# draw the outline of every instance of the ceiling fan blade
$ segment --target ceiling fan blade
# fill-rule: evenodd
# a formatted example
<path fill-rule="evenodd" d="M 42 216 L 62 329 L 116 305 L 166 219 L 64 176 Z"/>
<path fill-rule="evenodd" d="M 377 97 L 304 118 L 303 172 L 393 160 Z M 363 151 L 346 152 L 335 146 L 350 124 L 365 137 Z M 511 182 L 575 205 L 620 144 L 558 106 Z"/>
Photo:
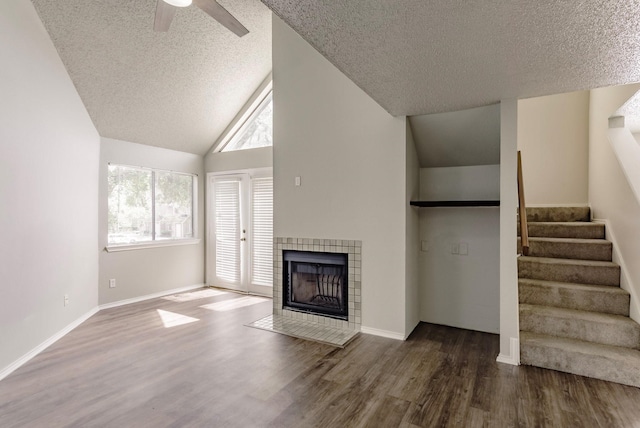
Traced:
<path fill-rule="evenodd" d="M 194 0 L 193 2 L 201 9 L 239 37 L 246 35 L 249 31 L 232 15 L 222 6 L 216 0 Z"/>
<path fill-rule="evenodd" d="M 177 10 L 174 6 L 168 4 L 162 0 L 157 0 L 156 11 L 155 16 L 154 27 L 154 31 L 164 32 L 168 31 L 168 30 Z"/>

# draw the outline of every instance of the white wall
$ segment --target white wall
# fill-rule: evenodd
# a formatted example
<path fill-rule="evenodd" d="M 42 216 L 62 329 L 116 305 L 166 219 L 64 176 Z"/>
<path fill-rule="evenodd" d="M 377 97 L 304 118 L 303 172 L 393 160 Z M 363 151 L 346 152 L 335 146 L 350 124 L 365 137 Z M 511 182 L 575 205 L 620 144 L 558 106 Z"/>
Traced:
<path fill-rule="evenodd" d="M 97 291 L 98 265 L 97 247 L 98 225 L 97 221 L 99 137 L 46 31 L 29 0 L 5 0 L 0 3 L 0 130 L 0 223 L 3 229 L 0 244 L 0 328 L 0 371 L 55 334 L 96 307 L 98 299 Z M 69 295 L 69 305 L 64 307 L 64 294 Z"/>
<path fill-rule="evenodd" d="M 500 178 L 500 303 L 500 353 L 498 357 L 498 361 L 511 364 L 519 364 L 519 323 L 518 300 L 517 245 L 517 224 L 516 215 L 518 202 L 517 187 L 517 150 L 518 128 L 518 101 L 513 99 L 501 101 L 501 133 Z"/>
<path fill-rule="evenodd" d="M 101 143 L 100 160 L 99 244 L 100 263 L 99 282 L 99 303 L 104 304 L 129 299 L 170 290 L 204 283 L 204 205 L 204 162 L 202 156 L 160 148 L 103 138 Z M 107 221 L 107 171 L 108 163 L 147 167 L 198 174 L 198 236 L 201 240 L 200 244 L 152 248 L 115 252 L 106 252 L 108 228 Z M 116 288 L 109 288 L 108 282 L 111 278 L 116 279 Z"/>
<path fill-rule="evenodd" d="M 420 169 L 420 194 L 422 200 L 440 201 L 453 200 L 499 200 L 500 165 L 479 165 L 477 166 L 426 168 Z"/>
<path fill-rule="evenodd" d="M 614 241 L 614 260 L 622 266 L 622 287 L 630 291 L 632 297 L 631 308 L 631 317 L 640 323 L 640 263 L 636 262 L 640 259 L 640 207 L 607 138 L 608 118 L 630 97 L 640 89 L 640 84 L 591 90 L 589 117 L 589 198 L 591 205 L 593 218 L 607 220 L 607 237 Z"/>
<path fill-rule="evenodd" d="M 264 148 L 251 149 L 228 152 L 209 152 L 204 159 L 204 164 L 205 172 L 217 172 L 234 171 L 250 169 L 269 168 L 273 166 L 273 152 L 272 147 L 262 147 Z"/>
<path fill-rule="evenodd" d="M 406 197 L 405 201 L 406 213 L 406 235 L 405 276 L 406 286 L 405 309 L 406 313 L 405 332 L 410 333 L 420 321 L 420 308 L 419 291 L 420 287 L 419 266 L 420 226 L 419 208 L 410 206 L 410 201 L 420 198 L 420 168 L 417 151 L 411 128 L 407 120 L 406 129 Z"/>
<path fill-rule="evenodd" d="M 500 152 L 500 104 L 479 107 L 450 112 L 413 116 L 408 117 L 413 133 L 420 165 L 426 168 L 499 164 Z"/>
<path fill-rule="evenodd" d="M 275 15 L 273 21 L 274 144 L 273 153 L 274 181 L 274 236 L 362 240 L 362 325 L 364 331 L 403 337 L 408 334 L 405 316 L 406 158 L 406 118 L 392 117 Z M 295 176 L 301 176 L 301 187 L 294 187 Z"/>
<path fill-rule="evenodd" d="M 526 201 L 527 205 L 588 205 L 589 90 L 570 93 L 520 100 L 518 102 L 518 149 L 522 151 L 523 172 Z"/>
<path fill-rule="evenodd" d="M 426 245 L 420 252 L 420 317 L 422 321 L 493 333 L 499 333 L 500 235 L 500 212 L 498 207 L 462 208 L 422 208 L 420 212 L 420 238 Z M 436 168 L 424 168 L 420 170 L 420 200 L 498 200 L 500 196 L 500 165 Z M 452 244 L 467 244 L 468 255 L 452 255 Z"/>

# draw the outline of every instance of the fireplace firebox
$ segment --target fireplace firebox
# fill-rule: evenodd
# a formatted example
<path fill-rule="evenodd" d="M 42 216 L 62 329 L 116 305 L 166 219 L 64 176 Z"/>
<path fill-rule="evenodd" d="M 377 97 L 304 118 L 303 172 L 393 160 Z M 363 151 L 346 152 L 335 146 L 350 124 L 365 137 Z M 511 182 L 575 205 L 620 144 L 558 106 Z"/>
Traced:
<path fill-rule="evenodd" d="M 348 320 L 348 286 L 347 282 L 348 262 L 347 254 L 305 251 L 283 250 L 283 307 L 292 310 L 326 316 L 343 320 Z"/>

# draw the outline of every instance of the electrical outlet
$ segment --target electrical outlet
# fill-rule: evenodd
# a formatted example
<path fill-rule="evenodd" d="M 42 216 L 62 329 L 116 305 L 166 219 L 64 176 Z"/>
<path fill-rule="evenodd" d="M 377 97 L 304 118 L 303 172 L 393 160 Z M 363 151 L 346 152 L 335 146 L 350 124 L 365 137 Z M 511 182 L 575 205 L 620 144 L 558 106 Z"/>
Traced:
<path fill-rule="evenodd" d="M 116 279 L 109 279 L 109 288 L 115 288 L 116 286 Z"/>
<path fill-rule="evenodd" d="M 65 294 L 64 297 L 64 305 L 65 307 L 68 306 L 69 302 L 69 298 L 68 294 Z"/>
<path fill-rule="evenodd" d="M 459 253 L 459 244 L 457 243 L 452 243 L 451 246 L 451 254 L 456 255 L 460 254 Z"/>

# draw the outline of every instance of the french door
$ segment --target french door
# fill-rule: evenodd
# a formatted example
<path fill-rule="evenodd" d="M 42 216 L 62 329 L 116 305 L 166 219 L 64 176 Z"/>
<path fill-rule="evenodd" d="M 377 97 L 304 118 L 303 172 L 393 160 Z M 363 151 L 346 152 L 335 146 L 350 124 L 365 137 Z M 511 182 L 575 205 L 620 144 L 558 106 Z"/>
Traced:
<path fill-rule="evenodd" d="M 247 174 L 209 175 L 208 197 L 209 203 L 207 257 L 207 284 L 262 295 L 272 295 L 273 265 L 273 182 L 272 177 L 260 176 L 251 176 Z"/>

